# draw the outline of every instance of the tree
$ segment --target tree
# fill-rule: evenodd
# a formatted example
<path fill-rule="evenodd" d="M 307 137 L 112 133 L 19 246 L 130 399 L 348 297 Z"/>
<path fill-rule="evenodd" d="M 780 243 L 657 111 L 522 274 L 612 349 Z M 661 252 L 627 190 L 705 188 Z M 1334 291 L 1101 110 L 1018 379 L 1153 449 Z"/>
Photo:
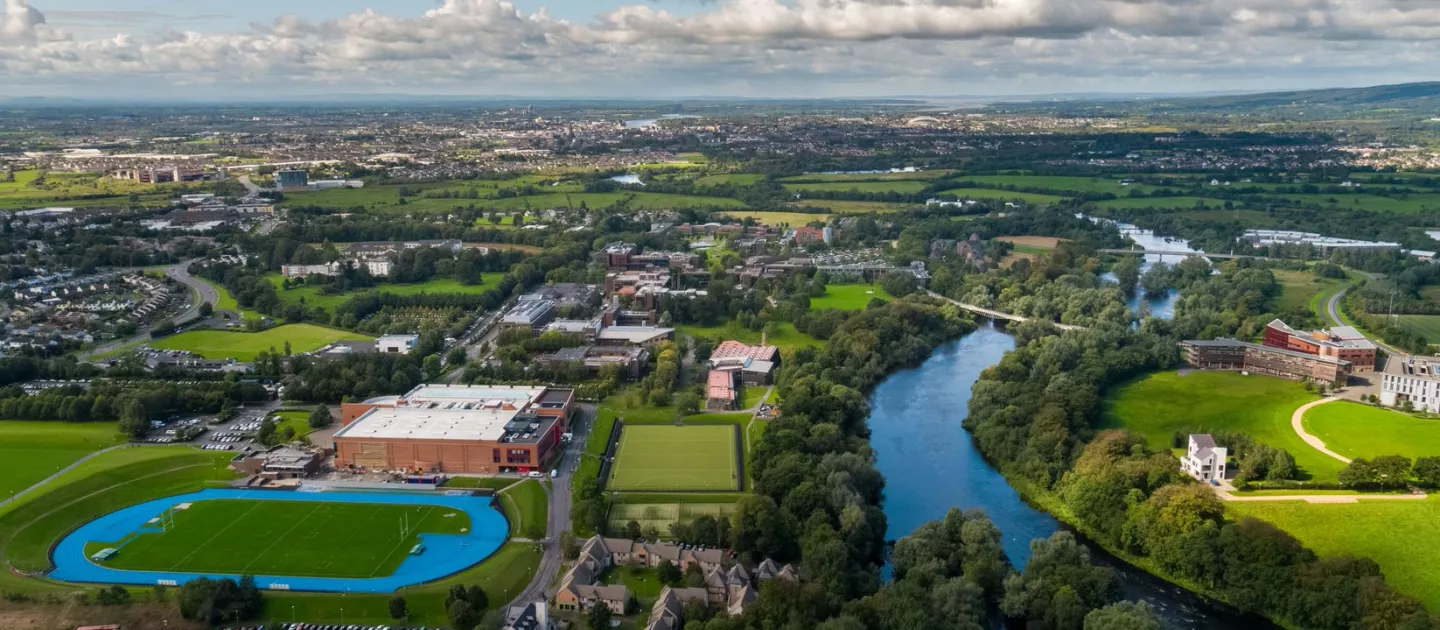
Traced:
<path fill-rule="evenodd" d="M 198 308 L 199 315 L 203 318 L 209 318 L 213 313 L 214 308 L 212 304 L 208 302 L 203 302 Z"/>
<path fill-rule="evenodd" d="M 425 357 L 422 364 L 424 372 L 428 378 L 433 379 L 438 377 L 442 369 L 441 358 L 437 355 L 430 355 Z"/>
<path fill-rule="evenodd" d="M 321 404 L 316 407 L 308 417 L 307 422 L 310 428 L 317 429 L 328 427 L 334 422 L 328 406 Z"/>
<path fill-rule="evenodd" d="M 1141 274 L 1141 256 L 1123 256 L 1113 269 L 1121 289 L 1127 295 L 1133 295 L 1138 287 Z"/>
<path fill-rule="evenodd" d="M 678 586 L 685 577 L 677 565 L 668 560 L 664 560 L 657 568 L 657 577 L 660 582 L 666 585 L 673 586 Z"/>
<path fill-rule="evenodd" d="M 119 585 L 115 585 L 103 589 L 96 594 L 96 603 L 102 605 L 119 605 L 128 604 L 131 600 L 131 595 L 127 589 Z"/>
<path fill-rule="evenodd" d="M 257 431 L 256 438 L 260 443 L 268 445 L 273 442 L 276 432 L 276 426 L 274 422 L 270 417 L 266 417 L 261 423 Z"/>
<path fill-rule="evenodd" d="M 1163 626 L 1155 616 L 1153 610 L 1147 602 L 1127 602 L 1118 603 L 1092 611 L 1084 619 L 1083 630 L 1163 630 Z"/>
<path fill-rule="evenodd" d="M 406 619 L 409 615 L 408 604 L 403 596 L 397 595 L 389 601 L 389 613 L 392 619 L 399 620 Z"/>
<path fill-rule="evenodd" d="M 150 428 L 149 418 L 144 406 L 139 400 L 131 399 L 124 404 L 119 421 L 119 429 L 134 439 L 142 439 Z"/>
<path fill-rule="evenodd" d="M 447 616 L 454 630 L 470 630 L 480 623 L 484 611 L 478 611 L 467 601 L 460 598 L 449 603 L 446 608 Z"/>
<path fill-rule="evenodd" d="M 640 540 L 642 537 L 641 525 L 635 520 L 631 520 L 626 523 L 625 529 L 627 537 L 633 540 Z"/>
<path fill-rule="evenodd" d="M 606 604 L 597 602 L 591 606 L 590 610 L 586 616 L 586 621 L 587 627 L 591 630 L 609 630 L 613 616 L 612 612 Z"/>
<path fill-rule="evenodd" d="M 1419 485 L 1432 488 L 1440 487 L 1440 457 L 1421 457 L 1415 461 L 1412 470 L 1412 475 L 1416 480 Z"/>

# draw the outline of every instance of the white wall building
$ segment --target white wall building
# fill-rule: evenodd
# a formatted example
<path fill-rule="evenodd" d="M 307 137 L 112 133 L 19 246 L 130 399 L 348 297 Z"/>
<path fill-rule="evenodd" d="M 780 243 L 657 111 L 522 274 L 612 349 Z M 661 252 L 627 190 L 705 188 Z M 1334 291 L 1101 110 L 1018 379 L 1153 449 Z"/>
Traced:
<path fill-rule="evenodd" d="M 365 260 L 364 263 L 370 275 L 376 277 L 388 277 L 393 266 L 393 264 L 390 259 L 381 257 Z"/>
<path fill-rule="evenodd" d="M 1193 434 L 1189 436 L 1187 454 L 1181 459 L 1181 466 L 1183 471 L 1201 481 L 1206 482 L 1214 480 L 1221 481 L 1225 480 L 1228 449 L 1223 447 L 1218 447 L 1211 436 L 1207 434 Z"/>
<path fill-rule="evenodd" d="M 1380 400 L 1384 406 L 1401 407 L 1408 401 L 1415 409 L 1440 414 L 1440 359 L 1414 356 L 1405 358 L 1393 356 L 1386 360 L 1382 376 Z"/>
<path fill-rule="evenodd" d="M 386 335 L 378 338 L 376 347 L 377 351 L 383 353 L 409 353 L 418 344 L 419 336 L 412 334 L 406 335 Z"/>

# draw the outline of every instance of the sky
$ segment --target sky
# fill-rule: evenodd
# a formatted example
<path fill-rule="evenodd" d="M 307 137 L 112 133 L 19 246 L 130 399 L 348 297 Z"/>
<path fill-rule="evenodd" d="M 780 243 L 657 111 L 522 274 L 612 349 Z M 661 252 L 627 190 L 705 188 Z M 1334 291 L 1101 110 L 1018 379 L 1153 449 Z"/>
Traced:
<path fill-rule="evenodd" d="M 1440 0 L 123 0 L 0 0 L 0 96 L 163 99 L 300 98 L 346 95 L 427 95 L 592 98 L 976 96 L 1077 93 L 1174 93 L 1358 86 L 1440 79 Z"/>

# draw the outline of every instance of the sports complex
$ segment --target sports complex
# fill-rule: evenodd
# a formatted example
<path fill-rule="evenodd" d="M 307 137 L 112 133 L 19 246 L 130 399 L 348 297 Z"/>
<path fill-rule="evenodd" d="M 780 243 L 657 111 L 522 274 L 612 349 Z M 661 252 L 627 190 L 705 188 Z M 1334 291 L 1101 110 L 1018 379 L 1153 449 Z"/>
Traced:
<path fill-rule="evenodd" d="M 740 464 L 742 460 L 737 427 L 732 425 L 690 426 L 627 425 L 621 428 L 621 436 L 615 455 L 609 488 L 618 491 L 734 491 L 743 489 L 743 474 Z"/>
<path fill-rule="evenodd" d="M 470 493 L 297 492 L 211 489 L 147 502 L 109 513 L 88 523 L 63 538 L 53 551 L 50 579 L 82 583 L 174 586 L 199 578 L 232 578 L 252 574 L 261 590 L 384 594 L 458 573 L 487 559 L 505 543 L 510 529 L 507 519 L 491 505 L 491 498 Z"/>

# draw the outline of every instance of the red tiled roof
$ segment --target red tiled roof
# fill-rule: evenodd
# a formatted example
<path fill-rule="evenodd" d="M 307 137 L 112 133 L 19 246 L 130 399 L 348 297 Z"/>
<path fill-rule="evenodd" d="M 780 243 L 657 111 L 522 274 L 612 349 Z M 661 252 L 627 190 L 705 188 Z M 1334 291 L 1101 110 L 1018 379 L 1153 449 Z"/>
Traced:
<path fill-rule="evenodd" d="M 733 340 L 723 342 L 713 350 L 710 358 L 713 360 L 739 357 L 765 361 L 773 361 L 778 354 L 778 348 L 774 346 L 752 346 Z"/>

